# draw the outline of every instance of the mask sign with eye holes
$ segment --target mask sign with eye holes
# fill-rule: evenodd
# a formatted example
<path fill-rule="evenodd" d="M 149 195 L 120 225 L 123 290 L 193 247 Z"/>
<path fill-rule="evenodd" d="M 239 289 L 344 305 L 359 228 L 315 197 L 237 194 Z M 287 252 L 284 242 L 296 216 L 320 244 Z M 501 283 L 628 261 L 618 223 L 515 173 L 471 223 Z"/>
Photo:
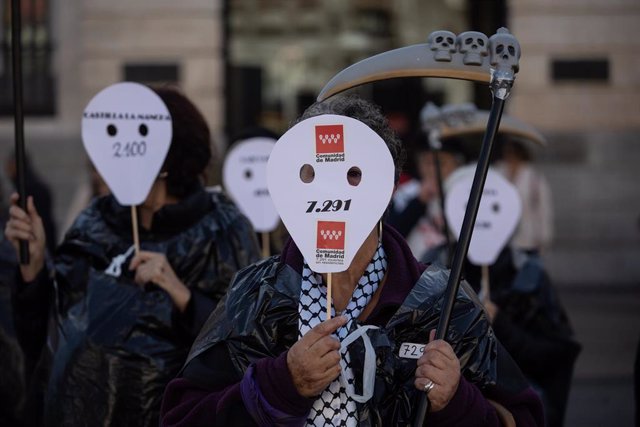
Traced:
<path fill-rule="evenodd" d="M 521 216 L 521 202 L 517 189 L 496 171 L 489 169 L 484 188 L 468 252 L 468 260 L 475 265 L 488 266 L 494 263 L 514 232 Z M 466 168 L 453 174 L 446 194 L 445 213 L 448 225 L 457 238 L 460 234 L 467 204 L 475 171 L 475 165 Z"/>
<path fill-rule="evenodd" d="M 336 115 L 321 115 L 301 121 L 286 132 L 277 142 L 271 154 L 267 168 L 268 187 L 275 205 L 286 227 L 311 269 L 319 273 L 341 272 L 347 269 L 359 249 L 380 219 L 389 203 L 394 185 L 394 163 L 386 144 L 374 131 L 360 121 L 348 117 Z"/>
<path fill-rule="evenodd" d="M 226 156 L 222 171 L 224 187 L 246 217 L 247 216 L 256 231 L 264 233 L 272 231 L 278 226 L 279 216 L 269 194 L 267 186 L 267 162 L 276 141 L 270 138 L 257 137 L 237 142 Z"/>
<path fill-rule="evenodd" d="M 120 204 L 125 206 L 141 204 L 147 197 L 153 183 L 157 178 L 170 146 L 172 135 L 172 123 L 170 114 L 165 104 L 157 94 L 147 87 L 137 83 L 123 82 L 105 88 L 90 101 L 83 114 L 82 125 L 82 137 L 85 148 L 92 162 Z"/>

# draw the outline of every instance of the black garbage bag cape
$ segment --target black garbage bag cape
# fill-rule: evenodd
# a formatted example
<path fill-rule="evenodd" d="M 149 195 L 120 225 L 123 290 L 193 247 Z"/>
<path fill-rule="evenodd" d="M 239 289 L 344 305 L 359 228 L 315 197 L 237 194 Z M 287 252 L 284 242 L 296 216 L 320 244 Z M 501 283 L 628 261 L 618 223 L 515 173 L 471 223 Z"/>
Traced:
<path fill-rule="evenodd" d="M 252 362 L 264 357 L 276 357 L 293 345 L 298 336 L 298 307 L 301 283 L 300 273 L 275 256 L 238 273 L 224 303 L 220 304 L 206 324 L 193 346 L 187 363 L 217 344 L 224 343 L 239 379 Z M 429 331 L 437 327 L 448 276 L 447 270 L 432 266 L 424 272 L 402 303 L 384 326 L 367 332 L 376 353 L 376 377 L 373 397 L 366 404 L 358 404 L 360 425 L 405 425 L 411 422 L 413 410 L 420 395 L 414 387 L 416 360 L 399 357 L 399 346 L 405 342 L 421 344 L 428 342 Z M 480 303 L 468 285 L 463 283 L 458 294 L 447 339 L 460 359 L 462 372 L 467 379 L 482 389 L 495 386 L 497 379 L 498 344 L 485 317 Z M 361 378 L 364 364 L 364 344 L 359 338 L 349 348 L 355 378 Z M 356 392 L 361 393 L 361 385 L 356 383 Z M 393 274 L 394 266 L 390 265 L 388 275 Z"/>
<path fill-rule="evenodd" d="M 112 197 L 97 200 L 79 216 L 55 256 L 55 292 L 59 323 L 58 342 L 53 358 L 45 414 L 45 424 L 59 426 L 157 426 L 159 409 L 164 388 L 179 370 L 198 331 L 217 302 L 223 296 L 234 273 L 257 259 L 257 248 L 253 231 L 247 220 L 227 198 L 217 193 L 210 194 L 201 189 L 179 204 L 166 207 L 154 216 L 154 228 L 150 231 L 141 231 L 141 249 L 165 254 L 176 274 L 193 294 L 186 312 L 178 313 L 167 292 L 152 284 L 142 287 L 133 282 L 134 274 L 128 268 L 132 254 L 121 263 L 119 276 L 113 274 L 113 264 L 118 256 L 126 253 L 131 248 L 130 209 L 119 206 Z"/>
<path fill-rule="evenodd" d="M 0 328 L 10 337 L 15 338 L 15 330 L 13 318 L 13 310 L 11 301 L 13 290 L 15 289 L 17 280 L 16 273 L 18 262 L 14 249 L 11 244 L 6 238 L 2 232 L 0 235 Z M 0 218 L 0 229 L 4 231 L 6 222 Z"/>

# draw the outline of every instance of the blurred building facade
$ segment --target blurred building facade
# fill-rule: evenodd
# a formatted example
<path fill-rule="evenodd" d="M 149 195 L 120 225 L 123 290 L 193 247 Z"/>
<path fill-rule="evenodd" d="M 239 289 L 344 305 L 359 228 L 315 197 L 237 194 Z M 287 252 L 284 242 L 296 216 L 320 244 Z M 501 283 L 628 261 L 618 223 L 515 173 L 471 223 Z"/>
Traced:
<path fill-rule="evenodd" d="M 553 190 L 556 210 L 556 241 L 547 258 L 557 282 L 598 285 L 637 283 L 640 273 L 640 191 L 635 184 L 637 163 L 640 159 L 640 106 L 639 5 L 637 0 L 373 0 L 133 0 L 23 0 L 23 13 L 31 17 L 23 35 L 26 48 L 35 50 L 24 68 L 43 71 L 39 78 L 27 79 L 34 104 L 26 124 L 27 143 L 35 164 L 56 192 L 59 219 L 87 165 L 79 135 L 81 113 L 88 100 L 102 88 L 118 81 L 177 82 L 204 112 L 219 147 L 224 148 L 228 139 L 247 126 L 264 125 L 280 132 L 310 103 L 323 85 L 339 70 L 367 56 L 400 46 L 424 42 L 431 31 L 444 28 L 458 33 L 472 28 L 489 34 L 505 23 L 522 43 L 523 57 L 515 88 L 507 108 L 510 113 L 536 126 L 549 137 L 551 146 L 537 156 Z M 405 112 L 409 127 L 426 99 L 441 103 L 474 101 L 488 105 L 489 93 L 465 82 L 440 80 L 412 81 L 365 86 L 358 91 L 380 103 L 387 112 Z M 0 65 L 0 138 L 3 157 L 10 148 L 13 136 L 8 55 L 9 37 L 8 0 L 2 2 L 2 34 L 3 56 Z"/>
<path fill-rule="evenodd" d="M 80 137 L 80 119 L 86 104 L 98 91 L 111 84 L 125 80 L 159 84 L 168 83 L 179 85 L 203 112 L 211 128 L 216 142 L 222 144 L 224 112 L 224 2 L 212 0 L 138 0 L 134 1 L 118 0 L 109 1 L 91 0 L 22 0 L 22 24 L 26 145 L 33 164 L 54 190 L 57 219 L 61 221 L 79 183 L 89 179 L 88 163 Z M 13 146 L 12 86 L 11 71 L 10 0 L 1 0 L 0 9 L 2 59 L 0 69 L 0 154 L 3 162 Z"/>

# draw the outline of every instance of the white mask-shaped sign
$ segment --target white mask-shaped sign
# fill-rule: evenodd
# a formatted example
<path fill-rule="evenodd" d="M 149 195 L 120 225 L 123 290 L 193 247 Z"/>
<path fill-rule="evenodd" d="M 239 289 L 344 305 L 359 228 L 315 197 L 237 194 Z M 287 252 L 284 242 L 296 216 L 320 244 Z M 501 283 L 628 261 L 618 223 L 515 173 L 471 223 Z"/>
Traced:
<path fill-rule="evenodd" d="M 388 206 L 394 186 L 394 163 L 386 144 L 374 131 L 360 121 L 348 117 L 336 115 L 322 115 L 307 119 L 295 125 L 280 138 L 272 151 L 267 168 L 268 187 L 275 205 L 286 227 L 312 270 L 321 273 L 338 272 L 346 270 L 366 238 L 370 234 Z"/>
<path fill-rule="evenodd" d="M 172 123 L 170 114 L 165 104 L 157 94 L 147 87 L 136 83 L 125 82 L 115 84 L 104 89 L 91 100 L 83 113 L 82 126 L 82 137 L 85 148 L 93 164 L 121 205 L 139 205 L 146 199 L 153 183 L 157 177 L 170 147 L 172 135 Z"/>
<path fill-rule="evenodd" d="M 498 173 L 489 168 L 468 252 L 468 258 L 474 265 L 493 265 L 501 251 L 508 242 L 518 224 L 521 214 L 521 201 L 516 188 Z M 456 173 L 447 191 L 445 205 L 447 223 L 455 235 L 459 237 L 470 193 L 475 171 L 475 166 L 466 167 Z"/>
<path fill-rule="evenodd" d="M 227 155 L 223 167 L 223 180 L 225 188 L 241 210 L 249 218 L 256 232 L 269 232 L 275 229 L 279 222 L 279 216 L 269 194 L 267 186 L 267 162 L 276 141 L 270 138 L 258 137 L 241 141 L 235 144 Z"/>

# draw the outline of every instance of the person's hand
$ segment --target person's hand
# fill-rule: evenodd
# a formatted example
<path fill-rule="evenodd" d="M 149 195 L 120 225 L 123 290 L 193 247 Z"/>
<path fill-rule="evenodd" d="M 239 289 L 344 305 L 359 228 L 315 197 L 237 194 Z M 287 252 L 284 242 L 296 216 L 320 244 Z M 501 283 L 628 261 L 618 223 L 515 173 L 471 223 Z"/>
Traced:
<path fill-rule="evenodd" d="M 331 336 L 331 334 L 346 323 L 347 319 L 343 316 L 338 316 L 318 324 L 308 332 L 290 348 L 287 354 L 287 364 L 297 391 L 303 396 L 308 398 L 319 395 L 333 381 L 338 377 L 341 371 L 340 364 L 340 343 L 337 338 Z"/>
<path fill-rule="evenodd" d="M 491 324 L 494 320 L 499 311 L 499 307 L 489 299 L 484 299 L 483 302 L 484 307 L 487 314 L 488 319 Z"/>
<path fill-rule="evenodd" d="M 430 341 L 425 347 L 423 356 L 418 359 L 414 383 L 416 388 L 425 393 L 425 387 L 432 382 L 433 386 L 427 395 L 430 403 L 432 412 L 436 412 L 446 407 L 449 402 L 453 397 L 458 387 L 460 379 L 460 363 L 450 344 L 443 340 L 433 340 L 435 334 L 435 330 L 430 333 Z"/>
<path fill-rule="evenodd" d="M 167 292 L 180 312 L 184 311 L 191 297 L 191 292 L 176 275 L 164 254 L 147 251 L 140 251 L 132 260 L 128 269 L 136 271 L 134 281 L 141 286 L 147 283 L 154 283 Z"/>
<path fill-rule="evenodd" d="M 31 196 L 27 198 L 27 210 L 26 212 L 18 206 L 19 195 L 15 192 L 11 197 L 11 205 L 9 211 L 9 220 L 6 225 L 5 230 L 5 236 L 11 242 L 15 249 L 17 254 L 19 254 L 19 244 L 20 240 L 24 240 L 28 242 L 29 252 L 29 264 L 26 265 L 20 264 L 20 269 L 22 277 L 25 282 L 30 282 L 35 279 L 44 266 L 46 237 L 42 220 L 37 211 Z"/>

